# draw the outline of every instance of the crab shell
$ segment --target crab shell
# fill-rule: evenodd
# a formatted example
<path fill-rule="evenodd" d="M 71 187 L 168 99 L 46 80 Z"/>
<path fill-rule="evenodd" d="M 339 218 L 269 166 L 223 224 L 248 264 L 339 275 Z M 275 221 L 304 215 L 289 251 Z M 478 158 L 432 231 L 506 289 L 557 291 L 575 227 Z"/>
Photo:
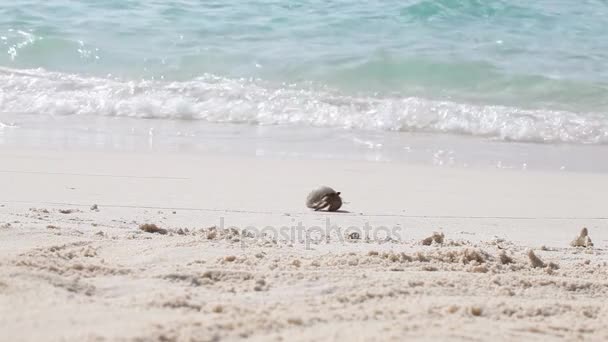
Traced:
<path fill-rule="evenodd" d="M 327 211 L 337 211 L 342 205 L 342 200 L 340 196 L 340 192 L 336 192 L 335 190 L 327 186 L 323 186 L 313 191 L 308 195 L 306 202 L 306 206 L 315 210 L 318 211 L 318 210 L 327 209 Z"/>

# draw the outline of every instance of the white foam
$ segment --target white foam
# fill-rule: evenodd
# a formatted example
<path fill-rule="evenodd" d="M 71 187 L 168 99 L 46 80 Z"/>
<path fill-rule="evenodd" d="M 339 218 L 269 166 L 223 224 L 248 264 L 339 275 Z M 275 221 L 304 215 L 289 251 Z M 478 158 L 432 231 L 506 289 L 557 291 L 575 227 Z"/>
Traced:
<path fill-rule="evenodd" d="M 0 72 L 0 111 L 7 113 L 24 113 L 40 115 L 94 115 L 185 120 L 202 120 L 210 122 L 241 123 L 260 125 L 299 125 L 397 131 L 446 133 L 481 136 L 511 141 L 601 144 L 608 143 L 608 117 L 599 114 L 546 110 L 532 110 L 513 107 L 462 104 L 448 101 L 436 101 L 413 97 L 380 97 L 350 96 L 327 90 L 305 89 L 294 86 L 273 87 L 256 80 L 230 79 L 207 75 L 185 82 L 142 81 L 127 81 L 109 78 L 88 77 L 37 70 L 17 70 L 2 68 Z"/>

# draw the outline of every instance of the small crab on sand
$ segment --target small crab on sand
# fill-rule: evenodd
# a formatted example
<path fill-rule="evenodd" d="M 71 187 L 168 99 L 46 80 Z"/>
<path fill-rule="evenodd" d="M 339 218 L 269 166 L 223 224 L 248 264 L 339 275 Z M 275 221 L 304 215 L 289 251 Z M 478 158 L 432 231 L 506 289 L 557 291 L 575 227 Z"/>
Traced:
<path fill-rule="evenodd" d="M 317 189 L 313 190 L 308 196 L 306 200 L 306 206 L 316 211 L 320 210 L 327 209 L 327 211 L 337 211 L 342 205 L 342 200 L 340 196 L 340 192 L 336 192 L 335 190 L 331 188 L 326 186 L 322 186 Z"/>

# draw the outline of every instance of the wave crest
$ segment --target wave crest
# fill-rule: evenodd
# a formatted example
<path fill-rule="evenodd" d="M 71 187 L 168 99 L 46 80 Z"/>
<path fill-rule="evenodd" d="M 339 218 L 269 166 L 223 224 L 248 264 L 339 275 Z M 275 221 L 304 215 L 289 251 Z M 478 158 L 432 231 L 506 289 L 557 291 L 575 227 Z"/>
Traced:
<path fill-rule="evenodd" d="M 446 133 L 488 137 L 510 141 L 530 142 L 604 144 L 608 143 L 608 118 L 599 114 L 544 110 L 533 110 L 504 106 L 475 105 L 445 101 L 438 101 L 415 97 L 386 97 L 352 96 L 321 89 L 305 89 L 290 84 L 275 88 L 257 80 L 224 78 L 211 75 L 205 75 L 185 82 L 143 81 L 125 81 L 109 78 L 97 78 L 35 70 L 0 69 L 0 108 L 2 112 L 16 114 L 49 115 L 102 115 L 107 116 L 196 120 L 221 123 L 244 123 L 260 125 L 301 125 L 412 132 Z"/>

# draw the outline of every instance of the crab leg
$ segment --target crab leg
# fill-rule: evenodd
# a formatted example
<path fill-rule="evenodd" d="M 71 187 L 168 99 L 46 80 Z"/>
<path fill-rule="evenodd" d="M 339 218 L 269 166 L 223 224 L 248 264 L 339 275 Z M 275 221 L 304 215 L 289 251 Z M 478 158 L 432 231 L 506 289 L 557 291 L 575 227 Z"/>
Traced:
<path fill-rule="evenodd" d="M 323 199 L 314 206 L 315 211 L 318 211 L 324 209 L 330 205 L 329 201 L 327 200 L 327 196 L 324 196 Z"/>

